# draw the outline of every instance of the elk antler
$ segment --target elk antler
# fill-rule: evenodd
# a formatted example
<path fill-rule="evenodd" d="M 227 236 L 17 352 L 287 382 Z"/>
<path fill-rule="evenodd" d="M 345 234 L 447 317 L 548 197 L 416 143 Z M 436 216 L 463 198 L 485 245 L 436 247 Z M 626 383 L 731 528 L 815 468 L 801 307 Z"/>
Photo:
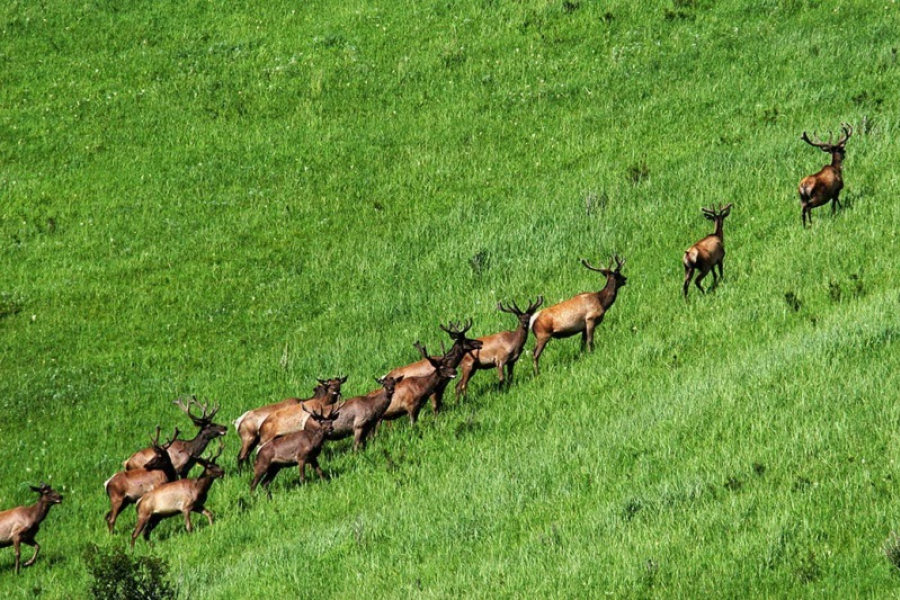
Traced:
<path fill-rule="evenodd" d="M 220 406 L 216 405 L 209 413 L 209 402 L 201 403 L 197 400 L 196 396 L 189 396 L 187 404 L 184 403 L 184 398 L 180 398 L 173 402 L 191 419 L 194 424 L 200 427 L 210 423 L 218 411 Z M 202 412 L 201 416 L 197 417 L 191 412 L 190 407 L 195 404 Z"/>
<path fill-rule="evenodd" d="M 841 126 L 843 136 L 834 144 L 837 146 L 844 146 L 844 145 L 852 134 L 853 130 L 851 126 L 846 123 L 842 123 Z"/>
<path fill-rule="evenodd" d="M 440 325 L 441 329 L 450 335 L 454 339 L 464 336 L 466 332 L 472 327 L 472 321 L 470 320 L 463 325 L 457 322 L 451 322 L 446 326 Z"/>
<path fill-rule="evenodd" d="M 518 309 L 513 302 L 513 307 L 507 306 L 505 308 L 502 302 L 498 302 L 497 307 L 500 311 L 509 313 L 514 314 L 519 314 Z"/>
<path fill-rule="evenodd" d="M 804 131 L 800 139 L 813 146 L 825 150 L 829 150 L 831 146 L 832 133 L 829 131 L 829 140 L 827 143 L 820 140 L 816 132 L 813 133 L 814 140 L 810 140 L 808 136 L 806 131 Z"/>
<path fill-rule="evenodd" d="M 600 272 L 604 272 L 605 270 L 601 268 L 598 268 L 594 267 L 588 263 L 586 259 L 582 258 L 581 257 L 581 262 L 584 266 L 590 270 Z"/>
<path fill-rule="evenodd" d="M 530 304 L 529 308 L 525 312 L 529 314 L 533 314 L 544 302 L 544 298 L 541 294 L 534 303 Z"/>

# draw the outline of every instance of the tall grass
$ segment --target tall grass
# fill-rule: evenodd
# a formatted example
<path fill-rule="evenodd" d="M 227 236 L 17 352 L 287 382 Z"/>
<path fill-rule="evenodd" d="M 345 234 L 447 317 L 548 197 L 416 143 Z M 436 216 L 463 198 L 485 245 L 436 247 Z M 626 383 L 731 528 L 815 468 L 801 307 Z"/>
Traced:
<path fill-rule="evenodd" d="M 248 475 L 232 472 L 210 492 L 216 523 L 187 535 L 178 518 L 162 524 L 136 552 L 166 558 L 174 584 L 185 597 L 306 596 L 550 596 L 885 595 L 896 587 L 895 566 L 885 558 L 885 541 L 898 528 L 894 495 L 898 383 L 897 192 L 897 8 L 889 2 L 594 2 L 287 3 L 13 3 L 0 10 L 0 291 L 0 508 L 32 501 L 27 485 L 44 478 L 66 496 L 41 527 L 39 562 L 15 578 L 11 550 L 0 551 L 0 589 L 8 596 L 84 597 L 89 587 L 84 547 L 125 547 L 134 513 L 123 513 L 116 536 L 105 534 L 103 482 L 155 427 L 186 424 L 170 400 L 190 392 L 220 402 L 223 417 L 312 389 L 315 378 L 348 373 L 347 396 L 376 387 L 372 378 L 415 358 L 412 342 L 440 345 L 439 323 L 472 317 L 479 335 L 515 326 L 495 303 L 545 296 L 550 304 L 602 283 L 577 263 L 626 256 L 629 281 L 597 334 L 597 352 L 581 357 L 576 340 L 550 342 L 537 379 L 524 355 L 512 390 L 499 392 L 490 371 L 474 377 L 467 402 L 382 432 L 364 453 L 352 454 L 346 442 L 327 447 L 321 461 L 331 479 L 298 487 L 288 471 L 275 480 L 272 501 L 248 493 Z M 817 209 L 811 229 L 801 228 L 796 183 L 828 160 L 798 140 L 802 131 L 837 129 L 841 121 L 854 124 L 845 164 L 844 210 Z M 725 280 L 714 293 L 681 300 L 681 252 L 710 231 L 698 208 L 734 202 L 725 230 Z M 228 435 L 226 456 L 237 454 L 237 437 Z"/>

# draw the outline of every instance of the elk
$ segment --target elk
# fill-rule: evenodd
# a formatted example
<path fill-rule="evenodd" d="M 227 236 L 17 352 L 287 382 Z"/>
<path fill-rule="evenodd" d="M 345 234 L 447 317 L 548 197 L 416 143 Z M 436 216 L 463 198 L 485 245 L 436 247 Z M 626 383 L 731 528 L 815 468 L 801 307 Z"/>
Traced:
<path fill-rule="evenodd" d="M 539 311 L 532 316 L 530 326 L 535 335 L 536 341 L 533 357 L 534 375 L 539 374 L 538 361 L 546 345 L 551 338 L 566 338 L 581 332 L 582 338 L 582 352 L 587 345 L 593 352 L 593 336 L 595 327 L 601 323 L 606 313 L 615 302 L 619 288 L 626 286 L 627 278 L 620 272 L 625 261 L 614 254 L 615 268 L 595 268 L 582 258 L 581 263 L 590 270 L 602 273 L 606 278 L 606 285 L 599 292 L 584 292 L 555 305 Z"/>
<path fill-rule="evenodd" d="M 150 534 L 162 518 L 175 515 L 180 513 L 184 515 L 186 528 L 189 533 L 193 531 L 190 516 L 191 512 L 203 513 L 211 526 L 213 522 L 213 514 L 204 507 L 209 490 L 215 480 L 224 476 L 224 469 L 216 463 L 224 448 L 224 443 L 219 439 L 220 446 L 217 453 L 209 459 L 197 458 L 196 462 L 204 468 L 202 475 L 195 479 L 182 479 L 163 484 L 145 494 L 137 503 L 138 520 L 131 537 L 131 547 L 133 551 L 136 538 L 143 533 L 145 539 L 149 542 Z"/>
<path fill-rule="evenodd" d="M 0 512 L 0 549 L 13 545 L 15 553 L 15 571 L 18 575 L 20 571 L 20 545 L 24 544 L 34 547 L 34 555 L 24 563 L 24 567 L 31 567 L 35 562 L 41 546 L 36 542 L 35 537 L 39 531 L 40 525 L 47 515 L 51 506 L 62 502 L 63 497 L 46 483 L 41 482 L 40 486 L 29 486 L 31 490 L 40 494 L 38 501 L 34 505 L 17 507 Z"/>
<path fill-rule="evenodd" d="M 501 332 L 478 338 L 483 346 L 465 355 L 459 365 L 459 379 L 456 386 L 456 398 L 465 397 L 468 383 L 475 371 L 496 368 L 501 387 L 504 383 L 511 385 L 513 378 L 514 367 L 520 356 L 528 337 L 530 321 L 533 315 L 545 300 L 540 296 L 523 311 L 513 302 L 511 306 L 504 306 L 500 302 L 497 306 L 498 310 L 515 315 L 518 320 L 518 327 L 514 330 Z M 504 367 L 506 372 L 506 377 L 504 377 Z"/>
<path fill-rule="evenodd" d="M 260 427 L 267 417 L 283 409 L 294 407 L 301 403 L 316 400 L 323 401 L 331 395 L 333 398 L 334 388 L 329 391 L 329 386 L 336 386 L 338 396 L 334 398 L 333 403 L 339 399 L 340 385 L 347 381 L 347 376 L 329 380 L 317 379 L 318 384 L 314 389 L 314 396 L 305 400 L 297 398 L 288 398 L 277 403 L 271 404 L 246 412 L 233 422 L 241 440 L 241 448 L 237 458 L 238 469 L 242 468 L 252 451 L 259 444 L 259 433 Z"/>
<path fill-rule="evenodd" d="M 686 250 L 683 259 L 685 274 L 683 286 L 683 296 L 687 298 L 690 284 L 695 272 L 699 271 L 694 282 L 701 293 L 706 293 L 700 282 L 711 272 L 714 280 L 713 289 L 718 285 L 719 279 L 723 277 L 723 264 L 725 253 L 723 242 L 723 225 L 725 218 L 729 216 L 733 203 L 717 210 L 713 207 L 701 209 L 705 218 L 714 222 L 715 231 L 699 241 Z M 718 268 L 718 276 L 715 269 Z"/>
<path fill-rule="evenodd" d="M 332 406 L 326 415 L 323 408 L 308 410 L 304 405 L 303 409 L 311 420 L 317 423 L 317 427 L 295 432 L 276 438 L 259 449 L 254 466 L 254 477 L 249 487 L 253 492 L 259 483 L 263 484 L 270 496 L 269 485 L 281 469 L 294 464 L 298 465 L 300 482 L 305 484 L 305 468 L 307 464 L 314 468 L 320 479 L 325 479 L 317 460 L 326 439 L 333 431 L 333 425 L 341 410 Z"/>
<path fill-rule="evenodd" d="M 343 402 L 340 406 L 340 415 L 333 424 L 333 431 L 327 436 L 329 440 L 338 440 L 346 438 L 352 434 L 354 438 L 353 451 L 364 449 L 378 422 L 390 405 L 397 385 L 404 380 L 404 376 L 393 377 L 388 375 L 376 380 L 382 387 L 366 394 L 351 398 Z"/>
<path fill-rule="evenodd" d="M 158 443 L 161 428 L 157 427 L 155 438 L 151 437 L 151 450 L 154 456 L 141 467 L 116 473 L 103 484 L 111 505 L 111 509 L 106 515 L 109 533 L 112 534 L 118 516 L 125 507 L 136 502 L 144 495 L 162 484 L 178 479 L 178 475 L 172 461 L 169 449 L 174 442 L 179 432 L 176 427 L 171 440 L 163 444 Z"/>
<path fill-rule="evenodd" d="M 266 418 L 259 427 L 258 444 L 261 447 L 276 437 L 303 430 L 310 413 L 307 408 L 320 410 L 326 406 L 334 404 L 341 399 L 341 386 L 347 378 L 329 379 L 323 396 L 316 396 L 292 406 L 287 407 L 273 413 Z"/>
<path fill-rule="evenodd" d="M 832 215 L 839 207 L 839 194 L 843 187 L 842 172 L 842 162 L 845 156 L 845 145 L 853 131 L 849 124 L 841 123 L 842 135 L 836 143 L 832 143 L 832 135 L 830 131 L 828 143 L 820 141 L 816 133 L 813 134 L 814 140 L 810 140 L 806 132 L 802 134 L 801 139 L 812 146 L 816 147 L 827 153 L 831 154 L 832 159 L 831 164 L 825 166 L 815 174 L 803 178 L 800 182 L 798 188 L 802 210 L 801 217 L 803 226 L 807 226 L 807 221 L 812 225 L 811 210 L 832 201 Z"/>
<path fill-rule="evenodd" d="M 470 339 L 465 335 L 472 326 L 472 322 L 468 321 L 465 325 L 451 322 L 446 326 L 440 325 L 441 329 L 447 333 L 454 342 L 450 350 L 445 356 L 444 364 L 454 369 L 458 367 L 461 362 L 466 356 L 482 347 L 482 341 Z M 407 378 L 420 377 L 432 374 L 435 368 L 429 359 L 423 359 L 405 366 L 393 369 L 387 375 L 393 377 L 403 376 Z M 441 407 L 443 396 L 448 380 L 444 379 L 431 394 L 431 401 L 433 412 L 438 413 Z"/>
<path fill-rule="evenodd" d="M 202 404 L 194 397 L 190 397 L 187 402 L 182 397 L 173 402 L 183 411 L 198 429 L 197 435 L 192 440 L 173 440 L 168 447 L 168 451 L 179 478 L 186 477 L 196 462 L 197 457 L 201 455 L 212 440 L 225 435 L 227 431 L 226 427 L 212 421 L 219 409 L 218 405 L 210 412 L 208 402 Z M 154 455 L 154 450 L 151 446 L 133 454 L 124 464 L 126 470 L 138 469 L 144 467 L 147 461 L 152 459 Z M 191 412 L 191 405 L 196 405 L 201 411 L 201 415 L 197 416 Z"/>
<path fill-rule="evenodd" d="M 456 376 L 456 367 L 451 365 L 457 359 L 451 355 L 452 350 L 439 359 L 429 356 L 425 347 L 417 342 L 414 345 L 420 352 L 431 367 L 431 372 L 423 376 L 404 376 L 403 380 L 395 386 L 394 394 L 388 407 L 380 419 L 384 421 L 389 421 L 399 418 L 405 414 L 409 415 L 411 425 L 415 425 L 419 413 L 426 400 L 441 387 L 445 387 L 448 382 Z"/>

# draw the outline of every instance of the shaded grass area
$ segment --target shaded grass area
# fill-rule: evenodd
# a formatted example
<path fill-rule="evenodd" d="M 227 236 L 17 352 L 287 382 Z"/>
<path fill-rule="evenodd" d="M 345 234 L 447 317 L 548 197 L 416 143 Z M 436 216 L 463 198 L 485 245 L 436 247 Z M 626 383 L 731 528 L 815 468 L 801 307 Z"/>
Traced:
<path fill-rule="evenodd" d="M 46 477 L 67 496 L 44 525 L 39 563 L 18 578 L 0 571 L 0 589 L 18 595 L 79 596 L 88 588 L 81 552 L 87 543 L 124 544 L 134 513 L 123 514 L 116 538 L 105 539 L 103 483 L 156 425 L 179 422 L 170 401 L 184 392 L 214 398 L 231 419 L 254 406 L 310 390 L 315 378 L 349 373 L 348 396 L 373 388 L 371 378 L 414 358 L 413 341 L 439 346 L 438 323 L 473 317 L 478 335 L 513 326 L 495 303 L 544 295 L 550 304 L 601 284 L 577 262 L 624 254 L 629 282 L 598 333 L 598 352 L 580 358 L 575 340 L 550 343 L 537 380 L 524 356 L 512 391 L 499 393 L 488 372 L 474 378 L 468 400 L 412 430 L 404 423 L 382 433 L 366 453 L 351 456 L 344 443 L 326 449 L 322 462 L 333 479 L 298 489 L 289 471 L 275 481 L 273 501 L 248 495 L 246 474 L 215 483 L 209 504 L 219 520 L 188 537 L 177 519 L 158 528 L 151 554 L 167 557 L 182 595 L 218 597 L 255 594 L 387 595 L 646 595 L 884 593 L 895 586 L 881 546 L 893 529 L 897 310 L 895 196 L 897 51 L 890 42 L 898 18 L 891 4 L 678 2 L 643 7 L 624 2 L 331 4 L 78 5 L 14 3 L 0 11 L 0 265 L 0 436 L 0 507 L 28 502 L 27 483 Z M 851 122 L 842 213 L 816 210 L 812 229 L 801 229 L 795 184 L 825 161 L 799 140 L 800 131 L 833 129 Z M 680 254 L 709 230 L 698 207 L 735 202 L 726 226 L 726 279 L 715 293 L 682 302 Z"/>

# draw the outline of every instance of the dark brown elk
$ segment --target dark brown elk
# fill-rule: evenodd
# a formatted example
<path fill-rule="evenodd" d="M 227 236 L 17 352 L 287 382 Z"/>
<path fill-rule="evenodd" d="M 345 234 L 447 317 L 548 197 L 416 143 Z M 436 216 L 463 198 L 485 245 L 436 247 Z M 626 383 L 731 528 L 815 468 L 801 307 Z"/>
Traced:
<path fill-rule="evenodd" d="M 168 447 L 168 451 L 175 469 L 179 477 L 186 477 L 196 462 L 196 458 L 202 454 L 213 439 L 223 436 L 227 433 L 227 428 L 223 425 L 214 423 L 213 419 L 220 408 L 216 406 L 210 413 L 208 402 L 202 404 L 194 397 L 189 397 L 186 403 L 184 399 L 179 399 L 174 402 L 188 417 L 198 429 L 197 435 L 192 440 L 175 440 Z M 155 455 L 152 446 L 141 450 L 132 455 L 125 463 L 126 470 L 141 468 Z M 202 413 L 198 416 L 191 412 L 190 406 L 197 406 Z"/>
<path fill-rule="evenodd" d="M 711 272 L 714 280 L 713 289 L 718 285 L 719 279 L 723 277 L 723 264 L 725 253 L 723 234 L 723 220 L 730 214 L 732 203 L 717 210 L 712 207 L 701 209 L 705 218 L 714 222 L 715 231 L 702 239 L 686 250 L 683 259 L 685 273 L 683 287 L 683 295 L 687 299 L 690 283 L 696 272 L 697 276 L 694 282 L 701 293 L 706 293 L 700 282 Z"/>
<path fill-rule="evenodd" d="M 241 440 L 241 448 L 237 458 L 238 467 L 242 468 L 250 454 L 259 442 L 259 431 L 262 424 L 269 416 L 283 409 L 296 406 L 303 402 L 314 400 L 323 400 L 331 396 L 335 402 L 340 396 L 340 385 L 346 382 L 347 376 L 329 380 L 317 379 L 318 384 L 314 389 L 314 395 L 308 399 L 290 398 L 246 412 L 233 422 Z M 337 397 L 333 396 L 336 383 Z"/>
<path fill-rule="evenodd" d="M 807 221 L 811 225 L 811 210 L 832 201 L 832 215 L 839 207 L 839 194 L 843 187 L 842 172 L 842 162 L 845 156 L 845 144 L 854 131 L 849 124 L 842 124 L 842 134 L 836 143 L 832 143 L 832 135 L 830 131 L 828 143 L 820 141 L 817 134 L 813 133 L 814 141 L 810 139 L 804 130 L 801 140 L 830 154 L 832 159 L 831 164 L 823 167 L 819 172 L 803 178 L 798 187 L 802 211 L 801 212 L 802 223 L 805 228 Z"/>
<path fill-rule="evenodd" d="M 344 377 L 328 380 L 324 395 L 314 397 L 270 414 L 262 423 L 259 428 L 258 443 L 260 447 L 266 444 L 276 437 L 297 431 L 303 430 L 311 410 L 321 410 L 326 406 L 334 404 L 341 399 L 341 385 L 348 379 Z"/>
<path fill-rule="evenodd" d="M 581 333 L 582 337 L 582 351 L 587 346 L 593 352 L 593 337 L 596 326 L 602 323 L 604 316 L 616 300 L 618 290 L 627 283 L 627 278 L 620 272 L 625 261 L 616 255 L 614 259 L 617 268 L 597 268 L 590 265 L 585 259 L 581 259 L 582 264 L 588 269 L 602 273 L 606 278 L 606 285 L 599 292 L 584 292 L 555 305 L 539 311 L 533 315 L 530 326 L 535 335 L 536 341 L 533 358 L 534 372 L 537 376 L 539 359 L 546 345 L 551 338 L 565 338 Z"/>
<path fill-rule="evenodd" d="M 305 484 L 305 467 L 308 463 L 314 469 L 321 480 L 325 477 L 317 460 L 326 439 L 332 433 L 334 421 L 339 417 L 341 411 L 332 405 L 326 412 L 325 408 L 309 410 L 303 408 L 308 414 L 310 419 L 316 422 L 317 426 L 278 437 L 266 444 L 261 446 L 257 454 L 254 466 L 254 477 L 250 485 L 251 492 L 258 486 L 261 482 L 268 492 L 268 487 L 280 470 L 286 466 L 298 465 L 300 482 Z"/>
<path fill-rule="evenodd" d="M 28 506 L 22 506 L 0 512 L 0 549 L 13 545 L 15 553 L 15 571 L 17 575 L 20 571 L 20 545 L 24 544 L 34 547 L 34 555 L 24 563 L 25 567 L 32 566 L 36 560 L 41 546 L 36 542 L 35 537 L 39 531 L 40 525 L 47 515 L 51 506 L 62 502 L 63 497 L 43 481 L 39 487 L 30 486 L 31 489 L 41 495 L 35 504 Z"/>
<path fill-rule="evenodd" d="M 191 512 L 203 513 L 211 526 L 213 522 L 213 515 L 205 506 L 209 490 L 215 480 L 224 476 L 224 470 L 215 461 L 221 455 L 224 445 L 220 439 L 220 446 L 217 454 L 208 459 L 197 458 L 197 463 L 203 467 L 203 473 L 196 479 L 182 479 L 160 485 L 143 496 L 137 503 L 138 520 L 131 538 L 132 550 L 137 537 L 142 533 L 148 542 L 152 531 L 163 518 L 183 513 L 187 532 L 193 532 L 190 516 Z"/>
<path fill-rule="evenodd" d="M 512 383 L 515 364 L 520 357 L 528 336 L 531 318 L 544 301 L 542 295 L 523 312 L 514 302 L 510 307 L 498 302 L 497 309 L 515 315 L 518 320 L 518 327 L 514 330 L 501 332 L 478 338 L 483 346 L 464 356 L 458 367 L 459 378 L 456 387 L 456 398 L 465 397 L 468 383 L 475 371 L 496 368 L 500 385 Z"/>
<path fill-rule="evenodd" d="M 472 325 L 471 320 L 464 325 L 450 322 L 447 326 L 439 325 L 450 337 L 455 342 L 442 360 L 445 366 L 456 369 L 464 358 L 470 353 L 483 347 L 481 341 L 467 338 L 466 334 Z M 387 376 L 396 377 L 403 376 L 407 378 L 420 377 L 432 374 L 435 369 L 431 361 L 423 359 L 405 366 L 396 368 L 389 372 Z M 433 412 L 438 413 L 441 407 L 443 396 L 448 380 L 444 379 L 442 383 L 437 386 L 430 396 Z"/>
<path fill-rule="evenodd" d="M 405 378 L 401 375 L 395 378 L 389 375 L 376 380 L 382 387 L 365 394 L 348 399 L 340 405 L 340 415 L 333 424 L 333 431 L 327 436 L 329 440 L 338 440 L 346 438 L 352 434 L 354 438 L 353 450 L 357 451 L 364 448 L 379 421 L 388 408 L 394 395 L 396 386 Z"/>
<path fill-rule="evenodd" d="M 175 481 L 178 477 L 168 451 L 178 434 L 177 427 L 171 440 L 163 444 L 158 443 L 160 430 L 157 426 L 156 437 L 151 439 L 151 449 L 154 456 L 141 467 L 116 473 L 103 484 L 109 499 L 111 508 L 106 517 L 109 532 L 113 534 L 115 524 L 118 516 L 125 507 L 136 502 L 147 493 L 165 483 Z"/>
<path fill-rule="evenodd" d="M 394 394 L 388 408 L 382 416 L 381 420 L 390 421 L 409 414 L 410 424 L 415 425 L 419 413 L 426 400 L 441 386 L 445 387 L 448 382 L 456 376 L 456 367 L 450 365 L 457 360 L 451 354 L 452 350 L 439 359 L 429 356 L 425 347 L 416 342 L 415 346 L 431 366 L 431 372 L 423 376 L 405 376 L 395 387 Z"/>

